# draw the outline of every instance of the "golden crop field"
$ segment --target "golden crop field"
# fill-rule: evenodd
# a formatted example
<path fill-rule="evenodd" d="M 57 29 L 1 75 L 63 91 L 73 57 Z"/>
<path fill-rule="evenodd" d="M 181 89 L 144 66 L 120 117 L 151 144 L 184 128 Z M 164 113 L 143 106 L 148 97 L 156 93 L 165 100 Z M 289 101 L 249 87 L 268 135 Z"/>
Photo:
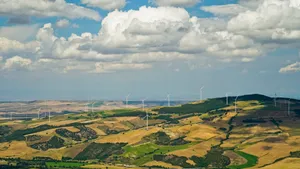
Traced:
<path fill-rule="evenodd" d="M 170 154 L 179 156 L 190 157 L 195 156 L 202 157 L 207 154 L 207 153 L 211 148 L 211 147 L 216 145 L 220 143 L 220 141 L 216 139 L 213 138 L 206 141 L 201 142 L 188 148 L 180 150 L 174 151 L 167 154 Z"/>
<path fill-rule="evenodd" d="M 147 163 L 144 165 L 150 167 L 155 166 L 159 166 L 167 168 L 177 169 L 181 169 L 183 167 L 177 166 L 171 165 L 171 164 L 159 161 L 152 161 Z"/>

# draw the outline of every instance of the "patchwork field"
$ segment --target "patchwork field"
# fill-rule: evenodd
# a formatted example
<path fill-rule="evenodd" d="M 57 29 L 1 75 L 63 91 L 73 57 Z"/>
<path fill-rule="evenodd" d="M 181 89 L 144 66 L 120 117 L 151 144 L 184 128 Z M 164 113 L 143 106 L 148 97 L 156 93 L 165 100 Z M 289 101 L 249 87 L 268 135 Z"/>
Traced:
<path fill-rule="evenodd" d="M 246 168 L 255 169 L 259 168 L 266 169 L 287 169 L 291 168 L 296 169 L 300 167 L 300 101 L 292 99 L 290 116 L 287 116 L 285 105 L 275 107 L 273 98 L 261 95 L 245 95 L 238 98 L 237 105 L 237 111 L 235 111 L 235 97 L 229 97 L 229 105 L 226 104 L 226 98 L 218 98 L 169 107 L 147 107 L 145 111 L 134 107 L 118 109 L 101 110 L 65 114 L 52 117 L 50 123 L 48 118 L 20 120 L 10 120 L 4 119 L 0 120 L 0 168 L 7 168 L 11 167 L 24 168 L 111 168 L 119 169 L 124 168 L 199 168 L 242 169 Z M 279 98 L 278 105 L 286 103 L 287 98 Z M 146 116 L 148 112 L 149 117 L 148 122 Z M 105 104 L 98 102 L 98 106 Z M 57 106 L 58 102 L 51 103 Z M 72 105 L 72 102 L 65 102 Z"/>

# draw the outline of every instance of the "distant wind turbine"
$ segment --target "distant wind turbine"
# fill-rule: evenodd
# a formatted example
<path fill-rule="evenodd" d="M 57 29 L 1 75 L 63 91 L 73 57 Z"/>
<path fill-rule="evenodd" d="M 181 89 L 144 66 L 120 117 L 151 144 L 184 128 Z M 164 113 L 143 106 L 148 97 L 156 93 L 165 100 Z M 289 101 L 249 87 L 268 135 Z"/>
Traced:
<path fill-rule="evenodd" d="M 232 93 L 226 93 L 226 105 L 229 105 L 228 95 Z"/>
<path fill-rule="evenodd" d="M 203 91 L 204 87 L 203 85 L 200 89 L 200 101 L 204 100 L 203 99 Z"/>
<path fill-rule="evenodd" d="M 48 116 L 49 124 L 51 121 L 51 112 L 49 106 L 48 107 Z M 49 105 L 47 100 L 46 104 Z"/>
<path fill-rule="evenodd" d="M 40 114 L 41 108 L 39 108 L 38 113 L 38 119 L 40 119 Z"/>
<path fill-rule="evenodd" d="M 275 107 L 277 107 L 277 103 L 276 98 L 277 100 L 277 94 L 275 92 L 274 103 Z"/>
<path fill-rule="evenodd" d="M 146 129 L 148 132 L 149 128 L 149 118 L 148 111 L 146 111 L 146 116 L 145 115 L 144 120 L 146 118 Z"/>
<path fill-rule="evenodd" d="M 145 100 L 147 100 L 147 98 L 146 98 L 142 100 L 142 106 L 144 112 L 145 109 Z"/>
<path fill-rule="evenodd" d="M 128 100 L 130 95 L 129 93 L 126 97 L 126 108 L 128 108 Z"/>
<path fill-rule="evenodd" d="M 93 104 L 92 102 L 92 111 L 94 114 L 94 104 L 98 102 L 94 102 Z"/>
<path fill-rule="evenodd" d="M 237 100 L 239 96 L 240 95 L 236 96 L 235 101 L 235 113 L 237 113 Z"/>
<path fill-rule="evenodd" d="M 168 103 L 168 107 L 170 107 L 170 94 L 167 95 Z"/>

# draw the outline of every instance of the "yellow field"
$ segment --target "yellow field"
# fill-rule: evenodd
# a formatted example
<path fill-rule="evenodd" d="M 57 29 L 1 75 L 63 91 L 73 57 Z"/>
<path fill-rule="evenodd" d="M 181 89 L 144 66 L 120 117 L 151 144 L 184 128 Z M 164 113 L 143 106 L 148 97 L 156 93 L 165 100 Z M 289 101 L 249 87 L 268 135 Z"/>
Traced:
<path fill-rule="evenodd" d="M 148 131 L 145 128 L 136 130 L 132 130 L 124 133 L 124 134 L 122 133 L 100 137 L 100 139 L 95 142 L 102 143 L 109 143 L 107 142 L 114 143 L 118 143 L 122 142 L 123 143 L 127 143 L 131 145 L 140 142 L 143 137 L 151 134 L 154 133 L 158 132 L 161 129 L 157 127 L 150 127 Z"/>
<path fill-rule="evenodd" d="M 131 129 L 127 126 L 118 121 L 104 121 L 104 125 L 110 128 L 111 129 L 124 130 L 128 130 Z"/>
<path fill-rule="evenodd" d="M 289 156 L 291 151 L 299 151 L 300 147 L 300 146 L 292 146 L 284 142 L 280 143 L 274 143 L 260 142 L 253 145 L 251 145 L 241 151 L 257 156 L 258 158 L 259 156 L 258 165 L 256 166 L 262 166 L 262 165 L 271 163 L 275 161 L 276 159 L 284 157 Z"/>
<path fill-rule="evenodd" d="M 95 131 L 97 134 L 98 135 L 102 136 L 106 135 L 106 133 L 97 127 L 100 125 L 94 123 L 94 124 L 89 125 L 85 126 L 88 127 Z"/>
<path fill-rule="evenodd" d="M 23 122 L 21 121 L 17 120 L 19 121 L 8 121 L 4 123 L 1 123 L 1 125 L 6 125 L 10 127 L 14 130 L 20 130 L 26 128 L 26 125 L 21 123 Z"/>
<path fill-rule="evenodd" d="M 154 166 L 159 166 L 167 168 L 177 169 L 181 169 L 183 167 L 177 166 L 171 165 L 171 164 L 159 161 L 150 161 L 152 162 L 148 162 L 145 164 L 144 165 L 149 167 Z"/>
<path fill-rule="evenodd" d="M 216 145 L 220 143 L 220 141 L 215 139 L 209 139 L 211 140 L 201 142 L 201 143 L 195 145 L 185 149 L 174 151 L 167 154 L 170 154 L 178 156 L 184 156 L 189 158 L 190 157 L 195 156 L 202 157 L 206 155 L 207 153 L 211 148 L 211 146 L 212 146 Z"/>
<path fill-rule="evenodd" d="M 72 147 L 71 147 L 63 149 L 60 151 L 63 155 L 65 157 L 69 157 L 73 158 L 82 151 L 90 144 L 86 143 L 84 144 L 73 145 Z"/>
<path fill-rule="evenodd" d="M 31 128 L 36 127 L 42 125 L 47 125 L 45 124 L 49 125 L 51 124 L 53 126 L 58 126 L 74 123 L 86 121 L 84 119 L 74 120 L 68 120 L 62 119 L 64 120 L 51 120 L 50 124 L 48 120 L 39 121 L 34 123 L 29 124 L 28 127 Z"/>
<path fill-rule="evenodd" d="M 224 141 L 222 145 L 220 146 L 223 148 L 230 148 L 234 147 L 238 144 L 242 143 L 245 139 L 243 138 L 229 138 L 228 140 Z"/>
<path fill-rule="evenodd" d="M 114 119 L 119 122 L 125 121 L 129 121 L 137 119 L 141 119 L 138 117 L 115 117 Z"/>
<path fill-rule="evenodd" d="M 203 120 L 198 116 L 194 116 L 192 117 L 191 117 L 180 120 L 178 121 L 182 124 L 191 124 L 203 122 Z"/>
<path fill-rule="evenodd" d="M 59 151 L 65 149 L 63 148 L 55 150 L 41 151 L 33 149 L 27 146 L 27 144 L 23 141 L 14 141 L 11 143 L 1 143 L 0 146 L 0 157 L 6 157 L 19 158 L 31 160 L 33 157 L 51 157 L 51 158 L 60 160 L 62 157 L 62 153 Z"/>
<path fill-rule="evenodd" d="M 72 132 L 79 132 L 80 130 L 78 128 L 74 127 L 63 127 L 63 128 L 68 130 Z"/>
<path fill-rule="evenodd" d="M 200 139 L 203 140 L 207 140 L 220 134 L 213 127 L 203 124 L 194 124 L 192 125 L 177 126 L 169 128 L 168 129 L 178 136 L 186 136 L 185 140 L 194 141 L 196 141 Z"/>
<path fill-rule="evenodd" d="M 286 159 L 285 159 L 274 164 L 261 168 L 262 169 L 300 169 L 300 158 L 288 158 Z"/>
<path fill-rule="evenodd" d="M 32 134 L 34 135 L 47 136 L 51 136 L 55 134 L 56 132 L 55 133 L 56 129 L 56 128 L 52 129 L 51 129 L 39 132 Z"/>

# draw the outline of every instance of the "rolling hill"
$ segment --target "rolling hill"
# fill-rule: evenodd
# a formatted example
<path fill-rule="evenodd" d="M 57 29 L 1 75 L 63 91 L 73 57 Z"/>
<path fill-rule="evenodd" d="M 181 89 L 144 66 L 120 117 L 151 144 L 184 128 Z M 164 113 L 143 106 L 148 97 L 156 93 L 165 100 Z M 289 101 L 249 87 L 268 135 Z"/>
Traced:
<path fill-rule="evenodd" d="M 0 120 L 0 168 L 126 168 L 210 168 L 239 169 L 248 168 L 255 169 L 284 168 L 300 165 L 300 100 L 285 98 L 276 98 L 276 107 L 273 98 L 257 94 L 240 96 L 235 103 L 235 97 L 229 97 L 228 106 L 225 98 L 216 98 L 169 107 L 149 107 L 143 110 L 136 108 L 65 114 L 54 116 L 49 124 L 48 118 L 24 120 Z M 148 128 L 146 118 L 147 113 L 149 115 Z"/>

